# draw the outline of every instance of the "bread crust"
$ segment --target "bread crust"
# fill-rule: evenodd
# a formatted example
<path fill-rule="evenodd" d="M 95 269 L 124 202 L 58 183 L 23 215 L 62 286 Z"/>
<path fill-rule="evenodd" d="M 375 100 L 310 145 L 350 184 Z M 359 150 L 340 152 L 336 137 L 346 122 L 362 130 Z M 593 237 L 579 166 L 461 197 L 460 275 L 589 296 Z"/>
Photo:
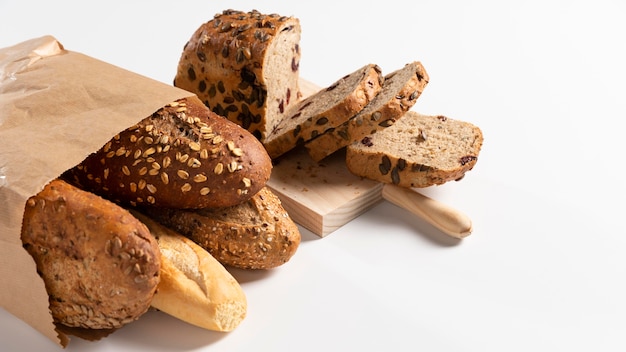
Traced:
<path fill-rule="evenodd" d="M 263 144 L 271 158 L 275 159 L 292 149 L 309 141 L 329 130 L 338 126 L 348 120 L 359 112 L 376 97 L 381 90 L 384 79 L 380 66 L 373 64 L 368 64 L 341 78 L 329 86 L 306 98 L 291 108 L 286 117 L 271 133 L 265 140 Z"/>
<path fill-rule="evenodd" d="M 83 191 L 60 180 L 54 180 L 36 195 L 28 199 L 25 207 L 21 237 L 24 247 L 33 258 L 49 295 L 50 310 L 55 322 L 70 327 L 93 329 L 116 329 L 135 320 L 147 311 L 160 279 L 160 253 L 156 241 L 147 228 L 126 210 L 96 195 Z"/>
<path fill-rule="evenodd" d="M 391 126 L 351 144 L 346 148 L 346 164 L 349 171 L 356 175 L 377 181 L 405 187 L 421 188 L 445 183 L 454 180 L 459 180 L 476 165 L 483 142 L 483 132 L 476 126 L 468 122 L 451 119 L 441 115 L 424 115 L 409 110 L 404 116 Z"/>
<path fill-rule="evenodd" d="M 407 64 L 402 68 L 385 75 L 382 89 L 370 103 L 358 113 L 343 123 L 308 141 L 304 145 L 310 157 L 315 161 L 319 161 L 338 150 L 368 135 L 390 126 L 406 112 L 413 107 L 427 85 L 429 77 L 421 62 L 416 61 Z"/>
<path fill-rule="evenodd" d="M 301 241 L 301 235 L 297 226 L 282 206 L 280 200 L 269 188 L 265 187 L 248 201 L 233 207 L 195 210 L 189 210 L 153 208 L 147 210 L 147 214 L 159 222 L 191 239 L 209 252 L 222 264 L 243 269 L 270 269 L 285 264 L 295 253 Z"/>
<path fill-rule="evenodd" d="M 225 10 L 198 28 L 183 48 L 173 85 L 194 93 L 213 111 L 244 127 L 259 139 L 264 140 L 266 136 L 284 116 L 284 112 L 301 97 L 298 83 L 300 58 L 300 24 L 297 18 L 272 14 L 263 14 L 255 10 L 247 12 L 232 10 Z"/>
<path fill-rule="evenodd" d="M 191 240 L 161 225 L 152 219 L 142 214 L 134 212 L 135 216 L 145 224 L 156 238 L 162 255 L 161 281 L 151 303 L 153 307 L 188 323 L 205 329 L 224 332 L 233 330 L 245 319 L 247 312 L 247 301 L 244 291 L 234 277 L 227 271 L 225 267 L 205 250 Z"/>
<path fill-rule="evenodd" d="M 77 166 L 66 172 L 63 177 L 81 188 L 126 205 L 186 208 L 198 208 L 231 206 L 245 201 L 264 187 L 270 177 L 272 165 L 270 159 L 261 143 L 247 131 L 235 124 L 212 112 L 196 97 L 189 97 L 169 104 L 133 126 L 121 132 L 98 151 L 90 155 Z"/>

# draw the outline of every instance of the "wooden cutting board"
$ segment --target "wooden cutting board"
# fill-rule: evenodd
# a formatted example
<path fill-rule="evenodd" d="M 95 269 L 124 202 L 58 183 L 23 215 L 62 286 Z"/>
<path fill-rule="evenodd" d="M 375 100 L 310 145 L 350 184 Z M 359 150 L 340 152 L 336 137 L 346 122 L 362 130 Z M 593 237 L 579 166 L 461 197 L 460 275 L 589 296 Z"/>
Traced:
<path fill-rule="evenodd" d="M 339 151 L 319 162 L 315 161 L 309 157 L 304 148 L 297 148 L 282 156 L 275 164 L 268 185 L 281 200 L 285 208 L 295 222 L 318 236 L 323 237 L 331 233 L 368 210 L 382 200 L 382 183 L 360 178 L 351 174 L 345 164 L 345 152 Z M 321 88 L 305 80 L 301 80 L 300 84 L 303 95 L 308 96 Z"/>

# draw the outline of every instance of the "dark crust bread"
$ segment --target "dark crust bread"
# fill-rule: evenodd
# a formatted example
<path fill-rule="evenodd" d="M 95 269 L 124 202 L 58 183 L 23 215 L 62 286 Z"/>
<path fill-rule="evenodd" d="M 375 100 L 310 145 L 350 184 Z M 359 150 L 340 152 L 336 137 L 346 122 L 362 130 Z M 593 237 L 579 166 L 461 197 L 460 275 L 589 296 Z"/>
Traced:
<path fill-rule="evenodd" d="M 115 329 L 135 320 L 148 310 L 160 279 L 160 252 L 156 241 L 147 228 L 126 210 L 98 196 L 81 190 L 60 180 L 53 180 L 40 193 L 28 199 L 25 207 L 21 237 L 24 247 L 34 259 L 49 296 L 50 310 L 55 322 L 70 327 L 93 329 Z"/>
<path fill-rule="evenodd" d="M 137 206 L 153 206 L 183 208 L 198 208 L 231 206 L 245 201 L 264 187 L 270 176 L 272 166 L 269 157 L 261 143 L 251 134 L 239 126 L 212 112 L 194 96 L 170 104 L 114 137 L 99 150 L 86 158 L 82 163 L 65 173 L 63 177 L 81 188 L 126 205 Z"/>
<path fill-rule="evenodd" d="M 283 207 L 279 199 L 267 186 L 246 202 L 236 206 L 218 209 L 185 210 L 152 208 L 146 210 L 148 215 L 159 222 L 191 239 L 205 249 L 224 265 L 245 269 L 271 269 L 286 263 L 295 253 L 301 241 L 301 235 L 298 228 Z"/>
<path fill-rule="evenodd" d="M 213 111 L 244 127 L 261 140 L 273 129 L 290 105 L 299 100 L 301 96 L 298 83 L 300 58 L 300 24 L 297 18 L 275 14 L 263 14 L 256 10 L 246 12 L 234 10 L 225 10 L 198 28 L 184 46 L 173 83 L 178 87 L 194 93 Z"/>

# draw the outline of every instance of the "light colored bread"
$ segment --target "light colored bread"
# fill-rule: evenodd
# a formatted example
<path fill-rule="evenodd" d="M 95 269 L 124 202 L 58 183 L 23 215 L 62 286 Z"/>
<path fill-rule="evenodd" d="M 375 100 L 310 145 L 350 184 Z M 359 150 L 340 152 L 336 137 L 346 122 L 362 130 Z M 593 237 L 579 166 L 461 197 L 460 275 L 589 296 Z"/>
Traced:
<path fill-rule="evenodd" d="M 185 45 L 180 58 L 174 85 L 194 93 L 213 111 L 244 127 L 262 141 L 284 116 L 285 111 L 295 102 L 301 98 L 298 84 L 300 56 L 300 24 L 297 18 L 272 14 L 262 14 L 255 10 L 248 12 L 225 10 L 198 28 Z"/>
<path fill-rule="evenodd" d="M 188 210 L 151 208 L 146 210 L 148 215 L 168 227 L 188 237 L 211 253 L 221 264 L 244 269 L 269 269 L 277 267 L 287 262 L 295 253 L 301 241 L 301 235 L 297 226 L 288 215 L 277 196 L 267 187 L 256 194 L 248 201 L 232 207 L 215 209 Z"/>
<path fill-rule="evenodd" d="M 107 200 L 55 179 L 36 195 L 28 199 L 24 213 L 21 238 L 25 249 L 30 253 L 44 282 L 49 298 L 49 307 L 55 323 L 70 327 L 92 329 L 117 329 L 135 320 L 148 310 L 160 279 L 160 252 L 156 241 L 145 226 L 126 210 Z"/>
<path fill-rule="evenodd" d="M 470 123 L 441 116 L 429 116 L 409 111 L 393 125 L 348 146 L 346 153 L 346 163 L 349 170 L 355 175 L 386 183 L 407 187 L 424 187 L 441 184 L 453 180 L 459 180 L 476 164 L 483 141 L 483 135 L 478 127 Z"/>
<path fill-rule="evenodd" d="M 245 201 L 264 187 L 270 176 L 272 167 L 270 159 L 261 143 L 247 131 L 235 124 L 212 112 L 194 96 L 169 104 L 113 138 L 98 151 L 90 155 L 80 164 L 65 173 L 63 177 L 81 188 L 126 205 L 195 208 L 231 206 Z"/>
<path fill-rule="evenodd" d="M 414 105 L 428 83 L 429 77 L 421 62 L 411 62 L 403 67 L 386 75 L 380 93 L 362 110 L 350 119 L 338 126 L 327 131 L 304 144 L 308 153 L 315 161 L 319 161 L 338 150 L 366 136 L 391 125 Z"/>
<path fill-rule="evenodd" d="M 263 143 L 271 158 L 274 159 L 292 149 L 345 122 L 364 108 L 380 92 L 383 81 L 381 68 L 374 64 L 368 64 L 334 82 L 333 84 L 300 101 L 287 112 L 287 116 L 270 134 Z"/>
<path fill-rule="evenodd" d="M 217 331 L 232 331 L 243 321 L 247 313 L 247 302 L 245 294 L 238 282 L 220 263 L 205 250 L 189 239 L 161 225 L 143 214 L 135 212 L 135 216 L 147 225 L 152 234 L 156 237 L 162 256 L 161 280 L 152 301 L 152 307 L 164 312 L 188 323 L 207 329 Z"/>

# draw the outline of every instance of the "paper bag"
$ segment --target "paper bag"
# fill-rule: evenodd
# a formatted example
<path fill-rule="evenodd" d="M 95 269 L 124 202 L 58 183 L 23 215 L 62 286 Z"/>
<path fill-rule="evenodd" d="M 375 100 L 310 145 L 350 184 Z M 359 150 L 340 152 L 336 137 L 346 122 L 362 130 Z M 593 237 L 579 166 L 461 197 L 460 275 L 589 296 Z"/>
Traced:
<path fill-rule="evenodd" d="M 188 92 L 116 67 L 79 53 L 66 50 L 54 37 L 47 36 L 27 41 L 8 48 L 0 49 L 0 283 L 0 305 L 5 309 L 63 347 L 69 342 L 68 337 L 56 331 L 48 307 L 48 297 L 42 279 L 37 275 L 34 261 L 22 246 L 20 235 L 23 210 L 27 199 L 42 190 L 45 185 L 66 170 L 78 164 L 89 154 L 99 149 L 115 135 L 138 122 L 172 101 L 194 95 Z"/>

